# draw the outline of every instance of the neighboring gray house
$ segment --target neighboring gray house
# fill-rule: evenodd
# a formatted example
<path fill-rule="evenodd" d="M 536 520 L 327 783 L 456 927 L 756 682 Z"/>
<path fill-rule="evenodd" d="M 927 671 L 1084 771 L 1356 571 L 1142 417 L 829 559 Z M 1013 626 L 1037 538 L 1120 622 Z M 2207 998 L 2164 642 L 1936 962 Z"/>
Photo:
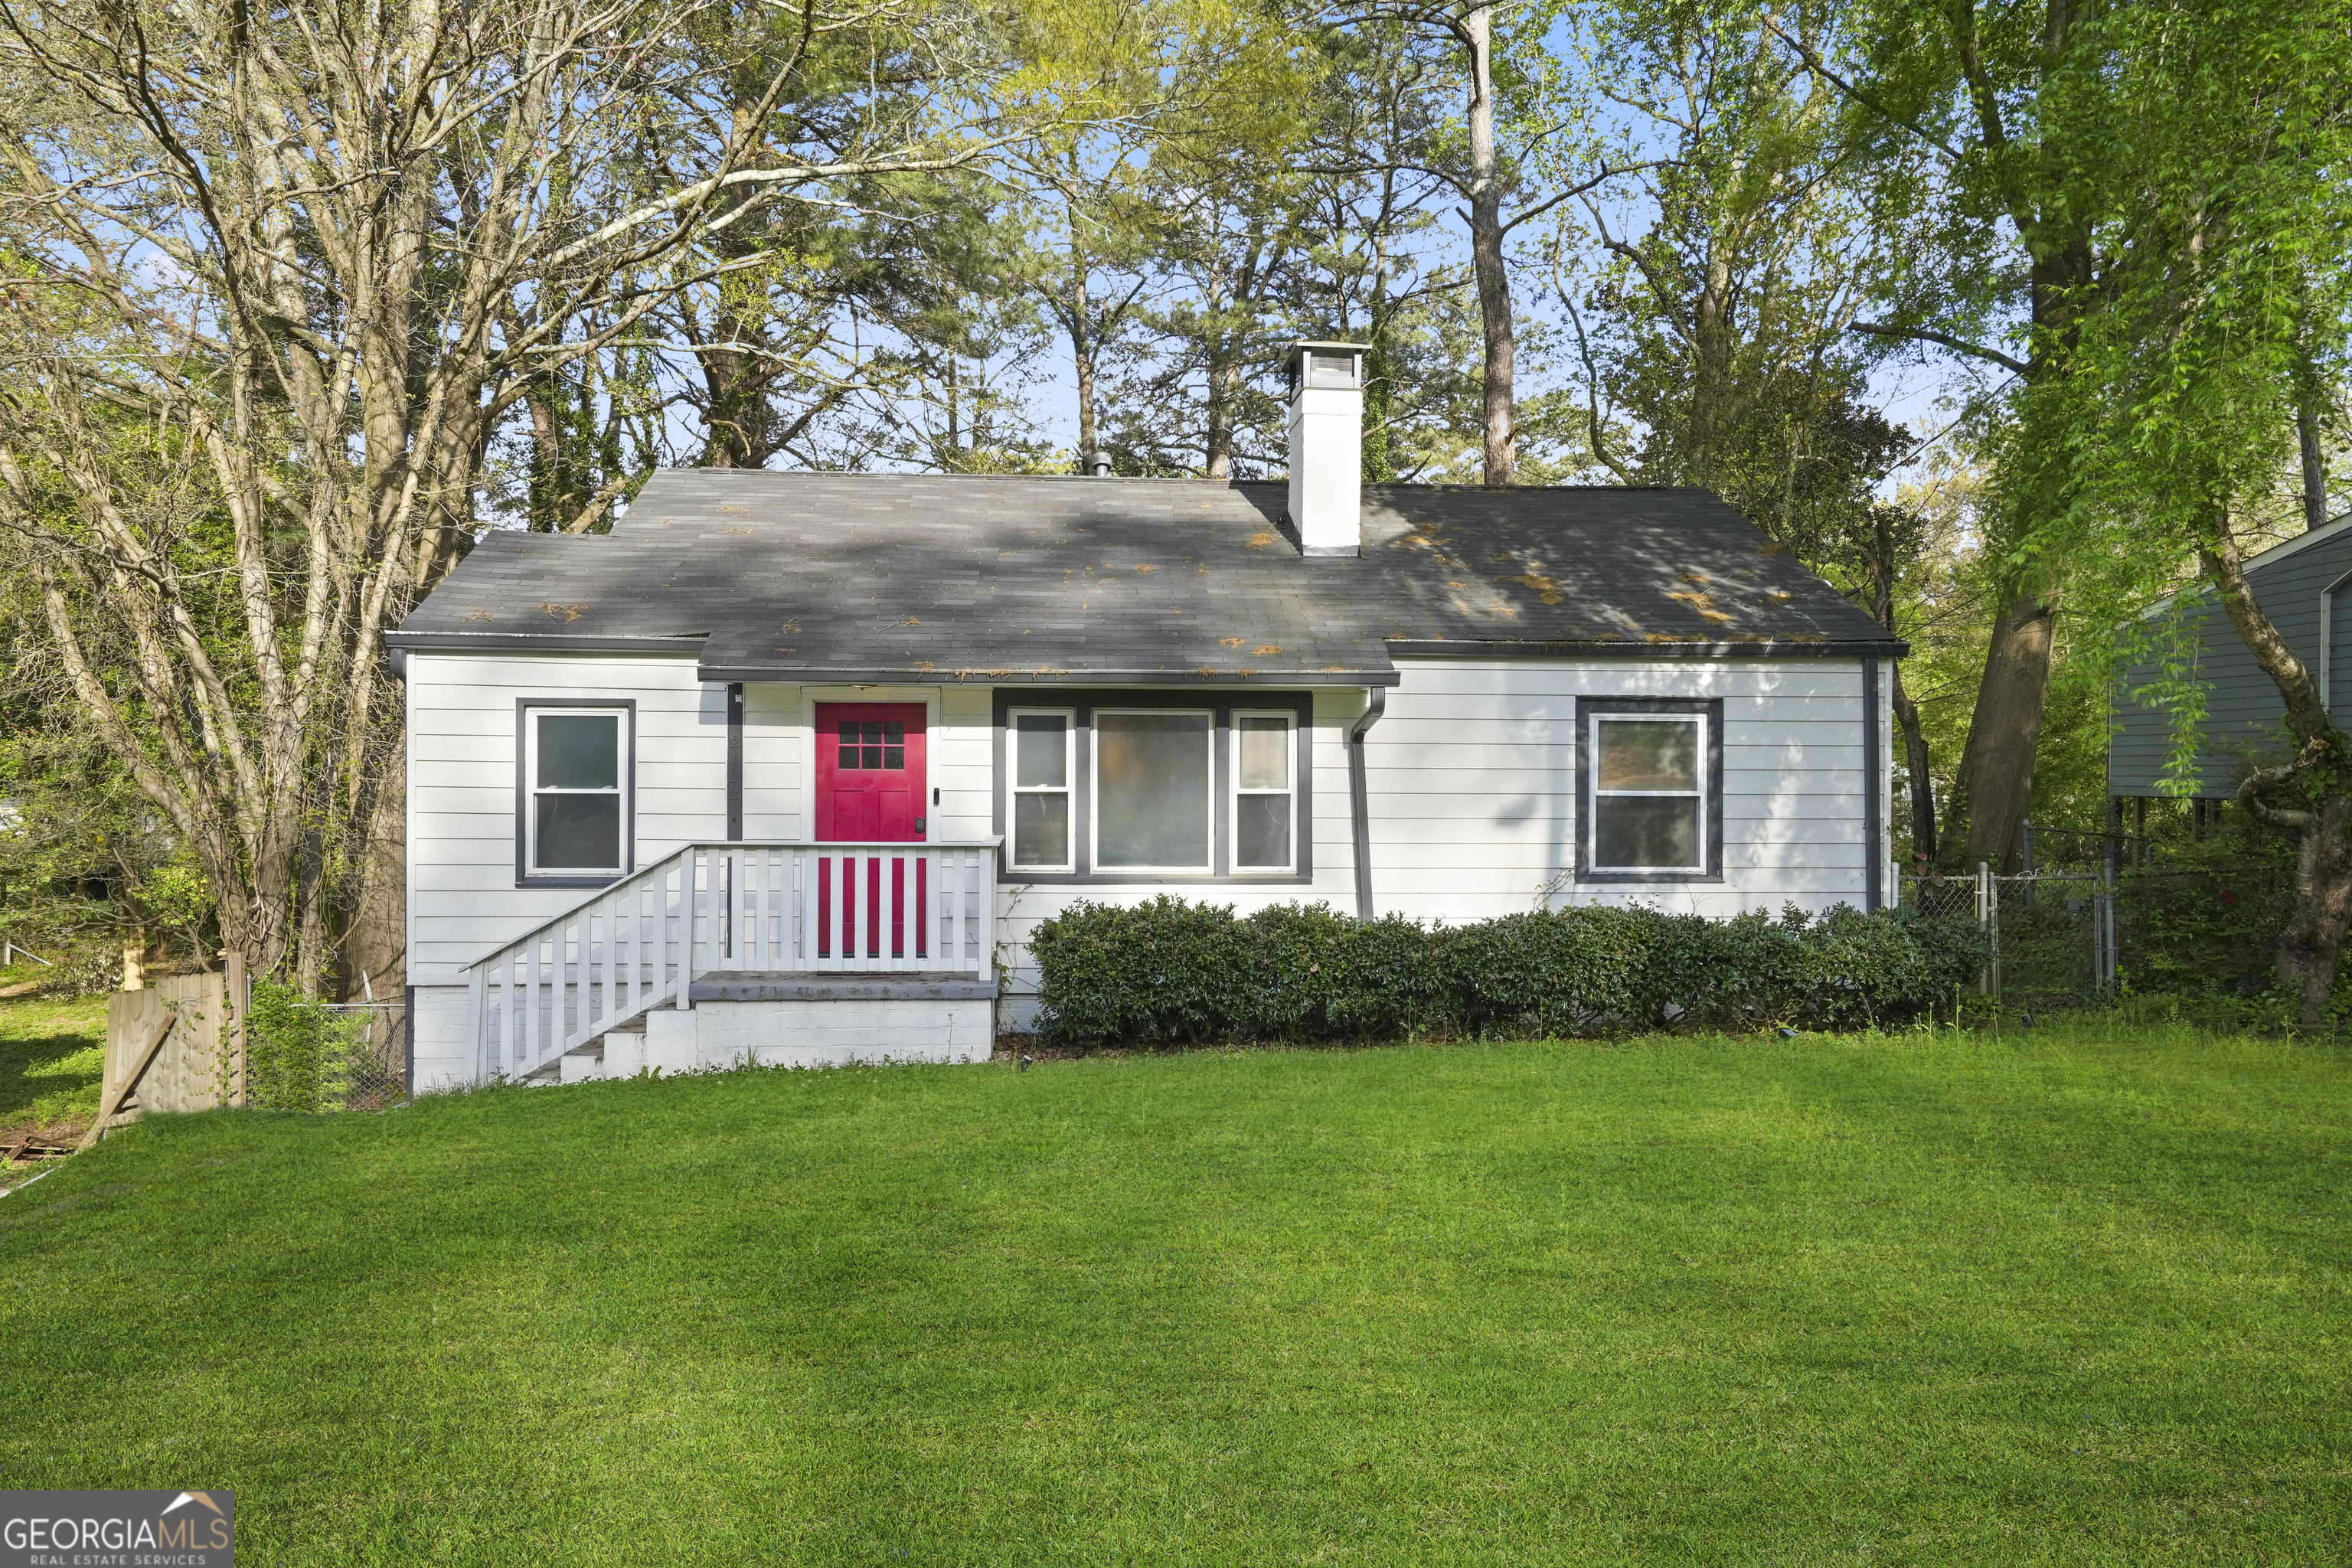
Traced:
<path fill-rule="evenodd" d="M 2191 794 L 2200 802 L 2229 799 L 2256 762 L 2283 760 L 2291 749 L 2284 724 L 2284 706 L 2272 679 L 2260 669 L 2210 591 L 2200 586 L 2148 612 L 2150 618 L 2179 613 L 2197 649 L 2197 669 L 2208 690 Z M 2258 604 L 2315 676 L 2332 711 L 2352 703 L 2352 512 L 2252 556 L 2245 564 Z M 2167 795 L 2160 786 L 2173 744 L 2170 717 L 2133 694 L 2151 678 L 2148 664 L 2128 668 L 2117 690 L 2108 752 L 2108 794 L 2117 800 L 2142 802 Z"/>
<path fill-rule="evenodd" d="M 1706 913 L 1882 903 L 1887 894 L 1888 660 L 1903 647 L 1716 498 L 1697 489 L 1360 486 L 1361 349 L 1306 343 L 1293 354 L 1290 483 L 679 470 L 656 474 L 608 537 L 491 533 L 389 640 L 407 681 L 408 940 L 417 1084 L 615 1076 L 650 1066 L 977 1058 L 1035 1014 L 1026 932 L 1076 900 L 1136 901 L 1164 891 L 1253 909 L 1285 900 L 1461 921 L 1568 901 L 1638 901 Z"/>

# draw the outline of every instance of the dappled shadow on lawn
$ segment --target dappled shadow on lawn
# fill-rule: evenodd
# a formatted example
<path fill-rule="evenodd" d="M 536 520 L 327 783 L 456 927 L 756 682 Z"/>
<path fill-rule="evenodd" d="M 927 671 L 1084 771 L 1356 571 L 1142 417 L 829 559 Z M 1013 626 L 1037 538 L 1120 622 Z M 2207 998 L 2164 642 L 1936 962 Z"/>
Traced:
<path fill-rule="evenodd" d="M 93 1019 L 82 1005 L 17 1002 L 0 1008 L 0 1143 L 17 1133 L 33 1132 L 58 1138 L 80 1131 L 95 1109 L 103 1069 L 104 1016 L 100 1011 Z"/>

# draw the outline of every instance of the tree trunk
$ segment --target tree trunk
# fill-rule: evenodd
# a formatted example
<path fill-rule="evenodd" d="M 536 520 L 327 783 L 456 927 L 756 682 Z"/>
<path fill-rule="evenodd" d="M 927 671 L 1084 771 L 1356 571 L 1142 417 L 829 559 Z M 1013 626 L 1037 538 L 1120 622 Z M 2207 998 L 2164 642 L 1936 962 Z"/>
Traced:
<path fill-rule="evenodd" d="M 1235 389 L 1238 379 L 1236 368 L 1222 355 L 1212 359 L 1208 368 L 1206 391 L 1205 478 L 1221 480 L 1231 479 Z"/>
<path fill-rule="evenodd" d="M 2347 828 L 2352 828 L 2352 795 L 2338 791 L 2325 799 L 2311 816 L 2314 820 L 2298 834 L 2294 911 L 2281 932 L 2276 960 L 2277 975 L 2297 996 L 2298 1026 L 2315 1032 L 2327 1027 L 2327 1011 L 2347 929 L 2352 921 L 2352 840 L 2347 840 Z"/>
<path fill-rule="evenodd" d="M 380 763 L 376 792 L 364 841 L 357 900 L 341 947 L 341 997 L 347 1001 L 362 999 L 372 992 L 377 1001 L 397 997 L 404 985 L 404 765 L 397 748 Z"/>
<path fill-rule="evenodd" d="M 1097 346 L 1091 334 L 1087 282 L 1087 260 L 1078 239 L 1078 224 L 1074 212 L 1071 220 L 1070 275 L 1066 308 L 1066 324 L 1071 342 L 1076 393 L 1078 437 L 1076 471 L 1082 475 L 1090 473 L 1092 458 L 1099 444 L 1096 403 Z"/>
<path fill-rule="evenodd" d="M 1474 266 L 1484 341 L 1482 449 L 1483 480 L 1486 485 L 1511 485 L 1516 481 L 1514 384 L 1515 342 L 1511 297 L 1504 251 L 1505 228 L 1501 216 L 1503 189 L 1496 154 L 1491 56 L 1492 5 L 1479 4 L 1464 17 L 1462 34 L 1469 58 L 1470 222 Z"/>
<path fill-rule="evenodd" d="M 1390 267 L 1389 244 L 1384 208 L 1382 226 L 1375 232 L 1372 289 L 1370 304 L 1369 351 L 1367 357 L 1360 476 L 1365 483 L 1394 483 L 1395 465 L 1391 447 L 1389 426 L 1391 405 L 1391 374 L 1388 342 L 1390 328 L 1387 291 Z"/>
<path fill-rule="evenodd" d="M 2329 520 L 2326 483 L 2327 476 L 2315 389 L 2305 385 L 2297 398 L 2297 429 L 2302 474 L 2303 505 L 2307 530 L 2317 529 Z"/>
<path fill-rule="evenodd" d="M 1934 865 L 1937 856 L 1936 806 L 1928 746 L 1922 727 L 1917 703 L 1906 693 L 1899 660 L 1894 665 L 1891 697 L 1895 716 L 1903 731 L 1906 770 L 1911 798 L 1915 864 L 1923 867 Z"/>
<path fill-rule="evenodd" d="M 2256 602 L 2225 513 L 2217 506 L 2216 543 L 2200 551 L 2200 565 L 2244 645 L 2284 700 L 2288 726 L 2304 744 L 2294 762 L 2256 771 L 2240 787 L 2237 798 L 2260 822 L 2293 834 L 2297 840 L 2296 907 L 2281 934 L 2276 960 L 2278 978 L 2297 992 L 2299 1026 L 2313 1031 L 2323 1027 L 2352 908 L 2352 846 L 2346 835 L 2352 819 L 2352 759 L 2346 755 L 2346 737 L 2328 714 L 2315 676 Z M 2286 805 L 2268 798 L 2277 789 Z"/>
<path fill-rule="evenodd" d="M 2028 812 L 2054 642 L 2054 595 L 2028 591 L 2005 606 L 1995 620 L 1970 729 L 1958 773 L 1946 846 L 1958 835 L 1962 865 L 1982 861 L 2014 871 L 2020 827 Z"/>

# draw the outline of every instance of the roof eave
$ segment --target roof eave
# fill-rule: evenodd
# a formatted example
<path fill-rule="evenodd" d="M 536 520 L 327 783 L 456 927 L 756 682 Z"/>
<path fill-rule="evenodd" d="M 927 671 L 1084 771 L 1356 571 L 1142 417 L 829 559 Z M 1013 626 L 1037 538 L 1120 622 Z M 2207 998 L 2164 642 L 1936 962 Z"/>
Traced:
<path fill-rule="evenodd" d="M 1343 687 L 1395 686 L 1402 677 L 1392 665 L 1377 669 L 1324 668 L 1312 670 L 1201 668 L 1186 670 L 1054 666 L 1022 668 L 987 666 L 874 667 L 836 667 L 706 658 L 698 668 L 702 681 L 836 686 L 1061 685 Z"/>
<path fill-rule="evenodd" d="M 558 653 L 585 652 L 636 653 L 688 657 L 698 655 L 706 645 L 708 633 L 657 636 L 595 635 L 563 633 L 474 632 L 404 628 L 383 633 L 383 646 L 393 650 L 481 653 L 522 652 Z"/>
<path fill-rule="evenodd" d="M 1391 656 L 1398 658 L 1555 658 L 1559 656 L 1694 658 L 1850 658 L 1863 657 L 1906 658 L 1909 644 L 1899 638 L 1863 639 L 1800 638 L 1706 641 L 1652 637 L 1601 638 L 1446 639 L 1443 640 L 1390 638 L 1384 643 Z"/>

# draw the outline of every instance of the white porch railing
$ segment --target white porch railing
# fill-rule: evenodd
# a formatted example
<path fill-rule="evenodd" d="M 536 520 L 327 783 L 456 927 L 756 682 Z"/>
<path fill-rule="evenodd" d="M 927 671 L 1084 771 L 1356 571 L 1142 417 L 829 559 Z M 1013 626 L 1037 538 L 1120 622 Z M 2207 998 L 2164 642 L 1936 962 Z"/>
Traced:
<path fill-rule="evenodd" d="M 602 890 L 469 967 L 470 1016 L 478 1079 L 520 1078 L 667 1003 L 690 1008 L 692 980 L 713 973 L 849 973 L 985 978 L 992 967 L 996 840 L 961 843 L 739 843 L 694 845 Z"/>

